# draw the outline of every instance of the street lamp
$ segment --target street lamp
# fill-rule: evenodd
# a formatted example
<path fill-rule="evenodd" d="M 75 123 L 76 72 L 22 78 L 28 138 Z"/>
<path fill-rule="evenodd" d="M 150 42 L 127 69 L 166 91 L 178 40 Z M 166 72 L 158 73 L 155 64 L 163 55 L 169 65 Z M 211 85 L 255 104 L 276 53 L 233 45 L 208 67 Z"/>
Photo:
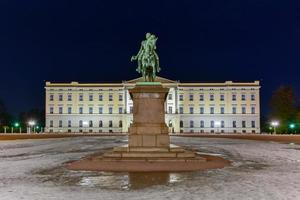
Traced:
<path fill-rule="evenodd" d="M 292 130 L 292 134 L 294 129 L 295 129 L 296 125 L 294 123 L 292 123 L 288 125 L 290 126 L 288 127 Z M 296 131 L 295 130 L 295 132 L 296 132 Z"/>
<path fill-rule="evenodd" d="M 18 128 L 19 126 L 20 130 L 19 128 L 21 134 L 21 129 L 20 124 L 17 122 L 15 122 L 14 125 L 15 128 Z"/>
<path fill-rule="evenodd" d="M 31 127 L 33 127 L 33 131 L 35 134 L 35 126 L 36 122 L 32 120 L 31 119 L 28 123 L 29 127 L 29 134 L 31 130 Z"/>
<path fill-rule="evenodd" d="M 217 128 L 217 134 L 219 131 L 219 129 L 221 125 L 221 122 L 220 121 L 216 121 L 215 124 L 215 125 Z"/>
<path fill-rule="evenodd" d="M 276 129 L 279 125 L 279 122 L 277 121 L 272 121 L 271 124 L 273 126 L 274 130 L 274 134 L 276 134 Z"/>

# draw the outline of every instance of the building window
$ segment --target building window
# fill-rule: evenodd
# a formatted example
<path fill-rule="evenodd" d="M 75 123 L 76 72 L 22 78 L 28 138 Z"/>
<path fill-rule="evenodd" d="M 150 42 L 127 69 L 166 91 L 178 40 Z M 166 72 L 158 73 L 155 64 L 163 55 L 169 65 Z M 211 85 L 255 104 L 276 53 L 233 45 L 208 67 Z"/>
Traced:
<path fill-rule="evenodd" d="M 179 113 L 182 114 L 183 114 L 183 107 L 179 107 Z"/>
<path fill-rule="evenodd" d="M 103 127 L 103 123 L 101 119 L 99 122 L 99 127 Z"/>
<path fill-rule="evenodd" d="M 63 101 L 63 95 L 61 93 L 59 96 L 59 101 Z"/>
<path fill-rule="evenodd" d="M 172 100 L 172 94 L 169 94 L 168 96 L 168 100 Z"/>
<path fill-rule="evenodd" d="M 93 107 L 89 107 L 89 114 L 93 114 Z"/>
<path fill-rule="evenodd" d="M 179 100 L 182 101 L 183 101 L 183 95 L 181 93 L 179 96 Z"/>
<path fill-rule="evenodd" d="M 242 121 L 242 128 L 245 128 L 246 126 L 246 121 Z"/>
<path fill-rule="evenodd" d="M 232 96 L 232 101 L 236 101 L 236 95 L 234 93 Z"/>
<path fill-rule="evenodd" d="M 79 94 L 79 101 L 83 101 L 83 94 Z"/>
<path fill-rule="evenodd" d="M 59 120 L 59 127 L 62 127 L 62 120 Z"/>
<path fill-rule="evenodd" d="M 214 128 L 215 123 L 213 122 L 215 121 L 210 121 L 210 127 L 213 128 Z"/>
<path fill-rule="evenodd" d="M 79 122 L 79 127 L 83 127 L 83 121 L 81 119 Z"/>
<path fill-rule="evenodd" d="M 180 125 L 181 129 L 183 126 L 183 122 L 184 121 L 180 120 Z"/>
<path fill-rule="evenodd" d="M 221 94 L 220 97 L 220 101 L 224 101 L 224 94 Z"/>
<path fill-rule="evenodd" d="M 221 107 L 220 109 L 220 113 L 223 114 L 224 114 L 224 109 L 225 111 L 224 107 Z"/>
<path fill-rule="evenodd" d="M 210 101 L 214 101 L 214 95 L 212 94 L 210 94 Z"/>
<path fill-rule="evenodd" d="M 101 94 L 99 94 L 99 101 L 103 101 L 103 95 Z"/>
<path fill-rule="evenodd" d="M 79 107 L 79 114 L 83 114 L 83 107 Z"/>
<path fill-rule="evenodd" d="M 221 128 L 224 128 L 225 126 L 225 122 L 223 121 L 221 121 Z"/>
<path fill-rule="evenodd" d="M 119 123 L 119 127 L 122 128 L 123 126 L 122 120 L 120 120 Z"/>
<path fill-rule="evenodd" d="M 253 94 L 251 94 L 251 101 L 255 101 L 255 95 Z"/>
<path fill-rule="evenodd" d="M 130 106 L 130 113 L 133 113 L 133 106 Z"/>
<path fill-rule="evenodd" d="M 93 127 L 93 121 L 91 119 L 89 122 L 89 127 Z"/>
<path fill-rule="evenodd" d="M 68 120 L 68 127 L 71 127 L 71 120 Z"/>
<path fill-rule="evenodd" d="M 113 123 L 112 120 L 109 120 L 109 127 L 113 127 Z"/>
<path fill-rule="evenodd" d="M 204 128 L 204 121 L 202 119 L 200 122 L 200 127 L 203 128 Z"/>
<path fill-rule="evenodd" d="M 52 127 L 53 127 L 53 120 L 50 120 L 49 126 Z"/>
<path fill-rule="evenodd" d="M 123 113 L 123 109 L 124 108 L 120 107 L 119 107 L 118 111 L 119 109 L 119 114 L 122 114 Z"/>
<path fill-rule="evenodd" d="M 123 95 L 121 94 L 119 94 L 119 101 L 123 101 Z"/>
<path fill-rule="evenodd" d="M 255 121 L 251 121 L 251 127 L 254 128 L 255 128 Z"/>
<path fill-rule="evenodd" d="M 109 107 L 109 114 L 112 114 L 113 112 L 113 108 L 111 107 Z"/>
<path fill-rule="evenodd" d="M 232 107 L 232 114 L 236 114 L 236 107 Z"/>
<path fill-rule="evenodd" d="M 63 114 L 63 107 L 59 107 L 59 114 Z"/>
<path fill-rule="evenodd" d="M 168 113 L 171 114 L 172 114 L 172 106 L 169 106 L 168 109 Z"/>
<path fill-rule="evenodd" d="M 68 107 L 68 114 L 71 114 L 72 112 L 72 108 L 70 107 Z"/>
<path fill-rule="evenodd" d="M 89 96 L 89 101 L 93 101 L 93 95 L 91 93 Z"/>
<path fill-rule="evenodd" d="M 113 101 L 113 95 L 111 94 L 109 94 L 109 101 Z"/>
<path fill-rule="evenodd" d="M 190 123 L 190 128 L 193 128 L 194 126 L 194 121 L 191 120 Z"/>
<path fill-rule="evenodd" d="M 189 101 L 193 101 L 194 98 L 192 97 L 194 97 L 193 94 L 190 94 L 189 97 Z"/>
<path fill-rule="evenodd" d="M 246 100 L 246 95 L 244 94 L 241 95 L 241 100 L 244 101 Z"/>
<path fill-rule="evenodd" d="M 242 107 L 242 114 L 246 114 L 246 107 Z"/>
<path fill-rule="evenodd" d="M 251 114 L 255 114 L 255 107 L 251 107 Z"/>
<path fill-rule="evenodd" d="M 236 121 L 233 121 L 232 123 L 232 127 L 235 128 L 236 128 Z"/>
<path fill-rule="evenodd" d="M 200 114 L 204 114 L 204 107 L 200 107 Z"/>
<path fill-rule="evenodd" d="M 204 95 L 202 94 L 200 94 L 199 99 L 200 101 L 204 101 Z"/>
<path fill-rule="evenodd" d="M 103 114 L 103 107 L 99 107 L 99 114 Z"/>
<path fill-rule="evenodd" d="M 53 101 L 54 99 L 54 95 L 52 93 L 50 96 L 50 101 Z"/>
<path fill-rule="evenodd" d="M 72 95 L 70 94 L 68 94 L 68 101 L 72 101 Z"/>
<path fill-rule="evenodd" d="M 54 108 L 52 107 L 50 107 L 50 114 L 53 114 L 54 112 Z"/>
<path fill-rule="evenodd" d="M 210 114 L 214 114 L 214 107 L 210 107 Z"/>
<path fill-rule="evenodd" d="M 189 113 L 192 114 L 194 113 L 194 108 L 192 107 L 189 108 Z"/>

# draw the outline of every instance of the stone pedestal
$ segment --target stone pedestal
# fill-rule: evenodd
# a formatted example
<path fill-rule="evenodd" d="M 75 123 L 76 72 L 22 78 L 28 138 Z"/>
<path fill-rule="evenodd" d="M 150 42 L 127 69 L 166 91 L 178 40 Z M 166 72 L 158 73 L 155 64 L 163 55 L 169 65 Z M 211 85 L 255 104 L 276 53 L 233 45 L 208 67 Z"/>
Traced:
<path fill-rule="evenodd" d="M 149 148 L 164 147 L 168 148 L 170 144 L 168 132 L 168 128 L 165 122 L 165 112 L 164 105 L 169 89 L 167 88 L 163 88 L 160 83 L 141 83 L 137 84 L 135 88 L 129 90 L 129 92 L 133 101 L 133 122 L 129 129 L 129 148 L 137 148 L 144 147 Z"/>

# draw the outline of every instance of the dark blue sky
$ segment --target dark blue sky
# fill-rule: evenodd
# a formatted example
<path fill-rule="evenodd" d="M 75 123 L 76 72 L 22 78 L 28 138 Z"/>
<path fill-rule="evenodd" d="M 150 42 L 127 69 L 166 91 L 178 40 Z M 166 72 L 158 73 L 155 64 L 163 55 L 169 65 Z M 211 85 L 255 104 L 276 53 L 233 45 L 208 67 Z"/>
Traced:
<path fill-rule="evenodd" d="M 89 82 L 102 82 L 127 80 L 139 76 L 135 72 L 135 63 L 130 63 L 130 57 L 138 51 L 139 45 L 146 32 L 151 32 L 160 37 L 157 44 L 162 70 L 159 76 L 182 81 L 223 81 L 227 80 L 242 81 L 261 80 L 262 111 L 266 113 L 268 100 L 273 90 L 282 84 L 291 84 L 299 93 L 300 89 L 299 69 L 300 63 L 300 1 L 278 0 L 254 0 L 232 1 L 225 0 L 187 1 L 164 0 L 154 1 L 105 1 L 97 0 L 93 1 L 35 0 L 0 0 L 0 66 L 1 70 L 0 79 L 0 98 L 4 100 L 10 112 L 16 113 L 35 107 L 44 107 L 44 80 L 64 82 L 74 81 Z"/>

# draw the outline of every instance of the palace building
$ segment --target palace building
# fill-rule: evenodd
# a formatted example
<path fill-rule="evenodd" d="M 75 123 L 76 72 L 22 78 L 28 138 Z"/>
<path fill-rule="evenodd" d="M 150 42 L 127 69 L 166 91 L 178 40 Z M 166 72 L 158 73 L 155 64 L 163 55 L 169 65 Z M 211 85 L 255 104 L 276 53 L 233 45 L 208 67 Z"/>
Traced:
<path fill-rule="evenodd" d="M 259 81 L 249 82 L 235 82 L 229 81 L 217 83 L 183 83 L 166 79 L 158 76 L 155 81 L 161 82 L 163 86 L 170 89 L 165 103 L 166 123 L 169 127 L 170 133 L 190 132 L 195 133 L 260 133 L 260 86 Z M 80 83 L 76 82 L 66 83 L 58 83 L 46 82 L 45 91 L 46 127 L 45 132 L 86 132 L 92 133 L 121 132 L 127 132 L 132 120 L 133 103 L 129 94 L 128 89 L 134 87 L 136 82 L 144 81 L 142 77 L 133 80 L 116 83 Z"/>

